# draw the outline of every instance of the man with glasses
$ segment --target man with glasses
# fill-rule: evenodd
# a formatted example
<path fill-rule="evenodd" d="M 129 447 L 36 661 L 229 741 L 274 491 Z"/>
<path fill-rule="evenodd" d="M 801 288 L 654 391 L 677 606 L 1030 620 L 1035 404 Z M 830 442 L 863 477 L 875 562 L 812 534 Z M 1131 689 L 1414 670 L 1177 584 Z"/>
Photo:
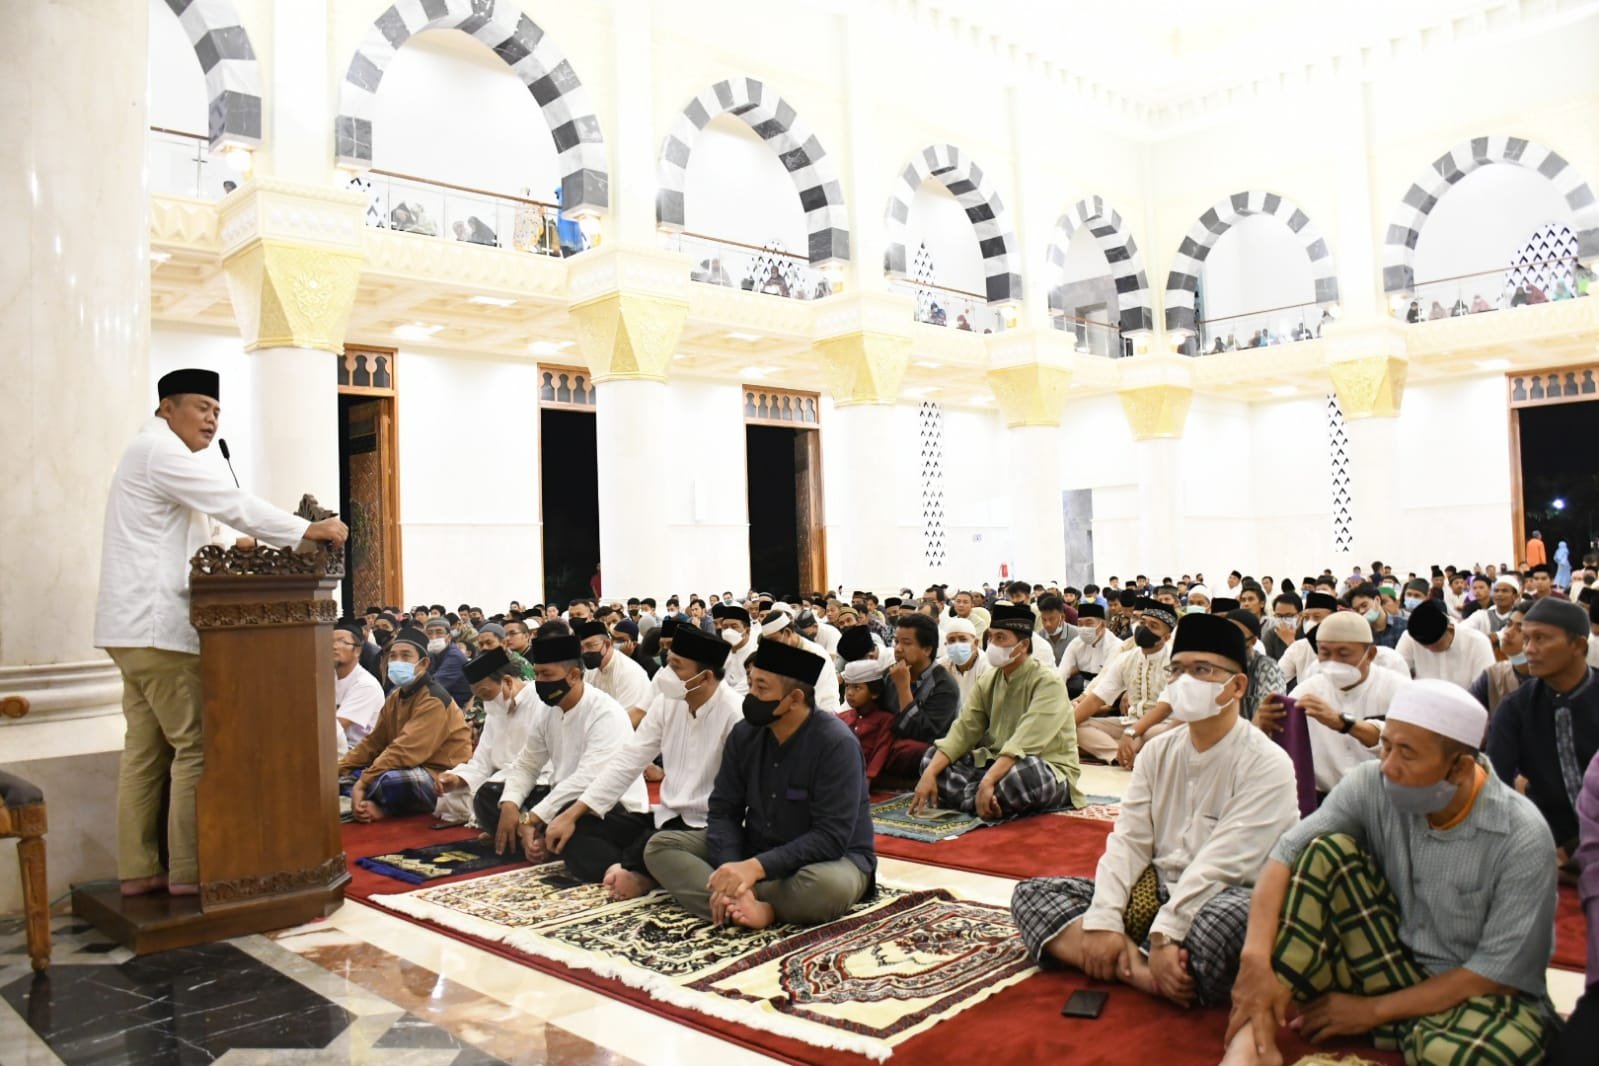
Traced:
<path fill-rule="evenodd" d="M 333 631 L 332 641 L 335 676 L 334 695 L 337 724 L 338 753 L 342 755 L 366 736 L 376 722 L 384 701 L 384 692 L 375 677 L 361 666 L 361 650 L 365 643 L 364 628 L 358 620 L 340 621 Z"/>
<path fill-rule="evenodd" d="M 1093 879 L 1060 877 L 1028 879 L 1015 888 L 1010 908 L 1028 952 L 1041 965 L 1066 965 L 1101 981 L 1119 981 L 1186 1007 L 1226 1004 L 1245 939 L 1253 881 L 1280 835 L 1298 820 L 1295 778 L 1289 755 L 1239 715 L 1247 685 L 1245 636 L 1239 627 L 1222 616 L 1198 614 L 1183 617 L 1173 637 L 1168 693 L 1175 718 L 1189 727 L 1152 739 L 1134 766 L 1120 815 Z"/>

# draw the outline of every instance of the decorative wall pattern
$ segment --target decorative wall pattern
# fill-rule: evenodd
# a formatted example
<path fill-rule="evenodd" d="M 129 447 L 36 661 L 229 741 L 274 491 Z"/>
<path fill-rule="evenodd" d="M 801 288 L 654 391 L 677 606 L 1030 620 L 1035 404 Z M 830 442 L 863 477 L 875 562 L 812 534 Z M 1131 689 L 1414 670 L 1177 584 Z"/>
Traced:
<path fill-rule="evenodd" d="M 1599 400 L 1599 365 L 1525 374 L 1513 374 L 1509 377 L 1510 405 L 1514 408 L 1552 404 Z"/>
<path fill-rule="evenodd" d="M 539 106 L 557 149 L 564 214 L 609 207 L 606 149 L 598 121 L 583 84 L 553 41 L 512 3 L 501 0 L 401 0 L 378 17 L 358 47 L 341 84 L 338 115 L 335 121 L 336 162 L 362 169 L 372 164 L 376 94 L 388 63 L 411 36 L 429 29 L 454 29 L 469 34 L 493 50 L 525 84 Z"/>
<path fill-rule="evenodd" d="M 889 202 L 886 219 L 888 246 L 885 255 L 885 272 L 909 276 L 910 266 L 905 242 L 911 205 L 922 182 L 936 177 L 960 203 L 972 225 L 984 260 L 986 276 L 986 298 L 990 304 L 1018 300 L 1023 296 L 1015 236 L 1002 201 L 979 166 L 950 144 L 939 144 L 927 147 L 903 168 Z"/>
<path fill-rule="evenodd" d="M 1556 298 L 1559 283 L 1564 282 L 1568 295 L 1575 294 L 1575 270 L 1579 255 L 1579 239 L 1570 227 L 1562 223 L 1553 222 L 1540 227 L 1516 253 L 1505 276 L 1504 291 L 1510 293 L 1520 286 L 1536 286 L 1551 299 Z"/>
<path fill-rule="evenodd" d="M 744 390 L 744 421 L 748 424 L 765 424 L 801 428 L 819 426 L 817 394 L 745 385 Z"/>
<path fill-rule="evenodd" d="M 1351 459 L 1343 414 L 1335 393 L 1327 393 L 1326 398 L 1326 417 L 1330 456 L 1331 514 L 1334 552 L 1341 554 L 1353 553 L 1354 549 L 1351 480 Z"/>
<path fill-rule="evenodd" d="M 1479 167 L 1495 164 L 1510 164 L 1536 170 L 1553 183 L 1573 212 L 1581 257 L 1599 254 L 1599 202 L 1585 179 L 1565 159 L 1547 147 L 1519 137 L 1483 136 L 1461 143 L 1432 163 L 1411 185 L 1394 215 L 1385 236 L 1383 278 L 1386 293 L 1409 294 L 1415 285 L 1414 265 L 1417 242 L 1428 216 L 1448 189 Z"/>
<path fill-rule="evenodd" d="M 1118 298 L 1119 326 L 1123 333 L 1154 330 L 1150 290 L 1139 250 L 1119 214 L 1100 197 L 1095 196 L 1080 201 L 1057 221 L 1054 236 L 1047 251 L 1047 260 L 1057 278 L 1065 265 L 1068 248 L 1077 230 L 1084 225 L 1088 226 L 1110 266 Z"/>
<path fill-rule="evenodd" d="M 195 52 L 205 77 L 208 97 L 208 131 L 210 145 L 213 149 L 224 143 L 253 147 L 262 142 L 262 113 L 260 72 L 252 45 L 237 13 L 230 0 L 163 0 L 182 25 Z"/>
<path fill-rule="evenodd" d="M 923 401 L 920 406 L 918 416 L 920 453 L 920 476 L 924 558 L 930 570 L 935 573 L 944 565 L 947 555 L 944 497 L 944 416 L 939 403 Z"/>
<path fill-rule="evenodd" d="M 1174 257 L 1166 285 L 1166 330 L 1195 331 L 1195 295 L 1203 263 L 1220 237 L 1245 216 L 1264 213 L 1278 217 L 1297 236 L 1310 261 L 1316 304 L 1336 303 L 1339 297 L 1334 262 L 1327 243 L 1307 214 L 1291 201 L 1277 194 L 1258 190 L 1250 190 L 1234 194 L 1212 206 L 1190 227 Z"/>
<path fill-rule="evenodd" d="M 539 370 L 539 399 L 541 408 L 570 409 L 594 409 L 597 404 L 596 387 L 585 368 L 540 365 Z"/>
<path fill-rule="evenodd" d="M 721 114 L 734 114 L 756 132 L 778 156 L 794 181 L 806 217 L 809 262 L 817 265 L 849 260 L 848 218 L 836 165 L 791 104 L 762 82 L 751 78 L 736 78 L 719 82 L 698 94 L 677 117 L 661 148 L 656 216 L 662 228 L 678 231 L 685 227 L 685 188 L 687 167 L 695 139 L 710 121 Z"/>
<path fill-rule="evenodd" d="M 930 252 L 924 241 L 918 246 L 912 262 L 911 278 L 917 285 L 915 315 L 916 320 L 925 322 L 933 320 L 933 306 L 938 296 L 932 289 L 920 286 L 937 284 L 936 269 Z"/>

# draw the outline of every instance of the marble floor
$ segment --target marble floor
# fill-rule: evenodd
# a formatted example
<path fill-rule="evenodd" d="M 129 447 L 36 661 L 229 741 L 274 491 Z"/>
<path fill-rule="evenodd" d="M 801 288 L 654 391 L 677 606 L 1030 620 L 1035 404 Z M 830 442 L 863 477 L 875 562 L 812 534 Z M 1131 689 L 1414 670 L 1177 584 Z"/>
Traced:
<path fill-rule="evenodd" d="M 355 902 L 348 902 L 329 919 L 288 930 L 136 959 L 69 915 L 55 920 L 55 949 L 48 977 L 36 978 L 29 969 L 20 922 L 0 922 L 0 1064 L 7 1066 L 195 1066 L 213 1062 L 231 1066 L 355 1063 L 377 1066 L 484 1066 L 494 1063 L 617 1066 L 749 1066 L 776 1061 Z M 881 876 L 905 887 L 944 887 L 995 904 L 1008 903 L 1013 881 L 883 858 Z M 1117 769 L 1096 766 L 1085 769 L 1083 789 L 1090 794 L 1121 795 L 1127 775 Z M 1560 1010 L 1568 1012 L 1582 988 L 1582 975 L 1550 971 L 1551 994 Z"/>

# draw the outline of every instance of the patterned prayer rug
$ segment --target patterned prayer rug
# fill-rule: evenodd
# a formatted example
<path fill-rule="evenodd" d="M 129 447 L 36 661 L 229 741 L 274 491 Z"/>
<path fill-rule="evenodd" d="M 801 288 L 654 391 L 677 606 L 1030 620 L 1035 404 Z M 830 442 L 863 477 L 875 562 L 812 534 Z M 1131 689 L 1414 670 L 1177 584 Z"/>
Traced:
<path fill-rule="evenodd" d="M 1116 821 L 1120 813 L 1120 801 L 1116 796 L 1088 795 L 1084 807 L 1062 812 L 1066 815 L 1094 820 Z"/>
<path fill-rule="evenodd" d="M 956 838 L 972 830 L 997 823 L 986 822 L 974 815 L 952 810 L 925 811 L 919 816 L 911 816 L 910 809 L 914 794 L 904 794 L 871 806 L 875 833 L 927 843 L 935 843 Z"/>
<path fill-rule="evenodd" d="M 523 859 L 519 849 L 506 856 L 495 853 L 492 841 L 469 839 L 356 859 L 357 864 L 376 873 L 413 884 L 421 884 L 434 879 L 478 872 L 521 863 Z"/>
<path fill-rule="evenodd" d="M 884 886 L 840 919 L 812 928 L 779 926 L 759 931 L 715 926 L 686 912 L 660 892 L 624 902 L 607 902 L 601 887 L 572 883 L 557 863 L 402 894 L 372 896 L 370 902 L 647 991 L 659 1001 L 822 1047 L 887 1059 L 896 1045 L 1035 973 L 1006 908 L 962 900 L 945 891 L 908 891 Z"/>

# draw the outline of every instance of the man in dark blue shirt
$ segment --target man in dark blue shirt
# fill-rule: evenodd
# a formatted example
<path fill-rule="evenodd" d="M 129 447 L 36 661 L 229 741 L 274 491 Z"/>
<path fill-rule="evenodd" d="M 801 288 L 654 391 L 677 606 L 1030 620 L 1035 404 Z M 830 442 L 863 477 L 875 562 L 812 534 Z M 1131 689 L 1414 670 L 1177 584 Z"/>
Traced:
<path fill-rule="evenodd" d="M 824 661 L 810 652 L 775 641 L 760 642 L 747 670 L 751 689 L 743 704 L 744 719 L 729 735 L 711 795 L 706 830 L 656 833 L 647 847 L 644 860 L 652 877 L 683 907 L 715 922 L 762 928 L 774 923 L 817 924 L 840 916 L 872 890 L 876 866 L 872 823 L 860 743 L 836 715 L 816 710 L 814 687 Z"/>

